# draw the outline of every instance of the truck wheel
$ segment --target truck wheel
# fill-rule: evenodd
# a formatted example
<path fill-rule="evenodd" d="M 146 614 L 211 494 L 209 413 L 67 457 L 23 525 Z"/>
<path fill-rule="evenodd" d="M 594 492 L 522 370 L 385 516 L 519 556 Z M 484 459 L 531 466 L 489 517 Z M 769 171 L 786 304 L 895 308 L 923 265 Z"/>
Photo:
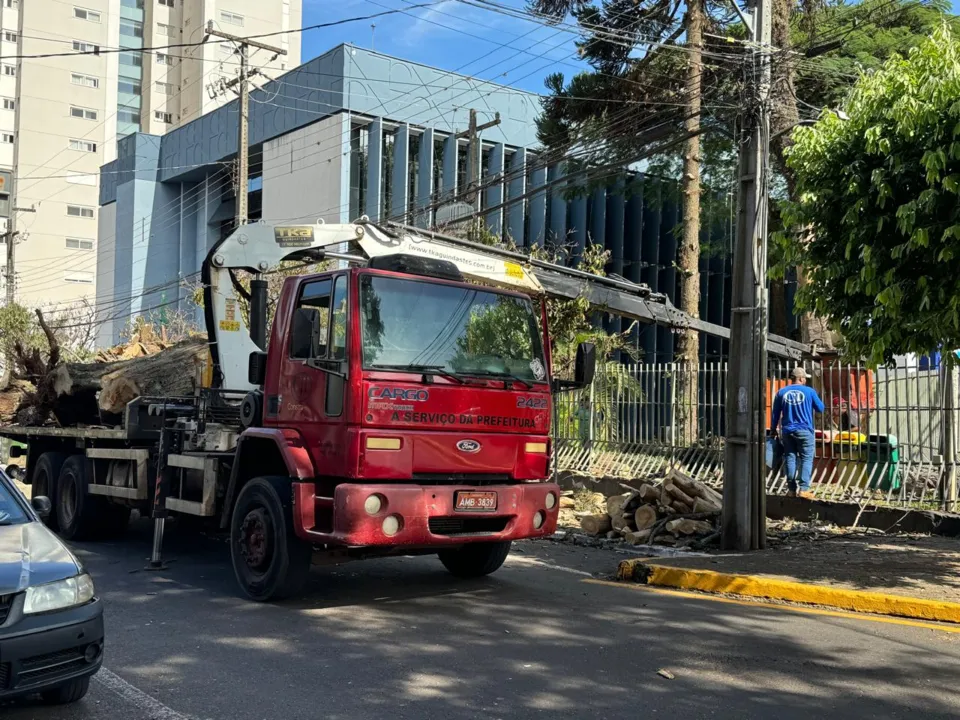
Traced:
<path fill-rule="evenodd" d="M 10 464 L 5 468 L 4 472 L 11 480 L 15 481 L 19 481 L 21 478 L 23 473 L 19 465 L 14 464 Z"/>
<path fill-rule="evenodd" d="M 511 541 L 488 543 L 472 543 L 456 550 L 443 550 L 438 553 L 439 558 L 448 571 L 457 577 L 466 578 L 474 578 L 489 575 L 501 567 L 509 553 L 511 546 Z"/>
<path fill-rule="evenodd" d="M 96 529 L 102 514 L 103 498 L 88 496 L 87 491 L 90 461 L 83 455 L 76 454 L 70 456 L 64 463 L 60 471 L 56 501 L 54 504 L 60 536 L 67 540 L 75 539 L 80 540 L 90 538 Z"/>
<path fill-rule="evenodd" d="M 57 503 L 56 492 L 59 484 L 58 480 L 61 469 L 67 457 L 64 453 L 56 452 L 47 452 L 40 455 L 31 470 L 32 497 L 45 496 L 51 500 L 52 505 L 56 507 Z M 57 512 L 52 512 L 44 522 L 53 529 L 57 530 Z"/>
<path fill-rule="evenodd" d="M 246 595 L 256 601 L 279 600 L 297 593 L 302 587 L 308 576 L 312 555 L 312 547 L 295 536 L 292 524 L 292 499 L 289 478 L 262 477 L 253 479 L 241 489 L 232 516 L 230 537 L 232 562 L 237 580 Z"/>

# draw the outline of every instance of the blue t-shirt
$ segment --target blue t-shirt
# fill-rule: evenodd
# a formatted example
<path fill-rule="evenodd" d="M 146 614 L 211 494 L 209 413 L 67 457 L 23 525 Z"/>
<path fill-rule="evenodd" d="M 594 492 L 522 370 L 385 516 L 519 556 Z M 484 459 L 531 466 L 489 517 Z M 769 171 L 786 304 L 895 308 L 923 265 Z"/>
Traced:
<path fill-rule="evenodd" d="M 772 412 L 771 427 L 775 429 L 782 416 L 782 428 L 785 433 L 797 430 L 814 430 L 813 411 L 824 412 L 824 406 L 816 391 L 811 387 L 801 384 L 791 384 L 779 390 L 774 399 Z"/>

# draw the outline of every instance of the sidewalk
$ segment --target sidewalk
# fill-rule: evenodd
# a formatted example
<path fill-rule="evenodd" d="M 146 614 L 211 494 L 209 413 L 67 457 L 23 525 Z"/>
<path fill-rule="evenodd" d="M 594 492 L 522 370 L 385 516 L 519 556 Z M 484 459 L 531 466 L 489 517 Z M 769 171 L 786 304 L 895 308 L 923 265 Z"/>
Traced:
<path fill-rule="evenodd" d="M 718 554 L 713 556 L 669 559 L 657 558 L 623 561 L 618 572 L 618 578 L 667 587 L 827 606 L 842 609 L 960 623 L 960 538 L 875 535 L 794 543 L 750 554 Z"/>

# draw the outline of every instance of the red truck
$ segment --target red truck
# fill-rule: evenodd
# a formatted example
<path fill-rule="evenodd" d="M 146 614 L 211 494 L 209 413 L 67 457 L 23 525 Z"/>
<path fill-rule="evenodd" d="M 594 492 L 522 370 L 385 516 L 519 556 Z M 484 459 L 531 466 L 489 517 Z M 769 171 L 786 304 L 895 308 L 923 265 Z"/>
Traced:
<path fill-rule="evenodd" d="M 24 444 L 33 496 L 49 496 L 54 508 L 50 521 L 66 539 L 102 536 L 124 530 L 133 507 L 155 519 L 154 562 L 159 563 L 165 519 L 173 513 L 200 516 L 229 532 L 232 563 L 239 586 L 253 600 L 264 601 L 292 595 L 301 587 L 312 563 L 401 554 L 435 554 L 452 574 L 466 578 L 494 572 L 505 560 L 512 540 L 548 536 L 555 531 L 559 506 L 559 487 L 550 480 L 552 392 L 562 385 L 583 387 L 593 379 L 593 346 L 579 348 L 574 380 L 564 383 L 551 379 L 550 345 L 544 306 L 529 297 L 536 281 L 518 264 L 411 235 L 398 236 L 371 225 L 273 227 L 256 224 L 242 227 L 212 249 L 202 270 L 212 380 L 192 397 L 139 397 L 128 404 L 120 426 L 60 428 L 7 426 L 0 433 Z M 248 295 L 232 275 L 237 268 L 260 274 L 284 260 L 339 260 L 340 270 L 286 279 L 267 338 L 266 281 L 255 277 Z M 363 249 L 364 256 L 332 251 L 347 244 Z"/>

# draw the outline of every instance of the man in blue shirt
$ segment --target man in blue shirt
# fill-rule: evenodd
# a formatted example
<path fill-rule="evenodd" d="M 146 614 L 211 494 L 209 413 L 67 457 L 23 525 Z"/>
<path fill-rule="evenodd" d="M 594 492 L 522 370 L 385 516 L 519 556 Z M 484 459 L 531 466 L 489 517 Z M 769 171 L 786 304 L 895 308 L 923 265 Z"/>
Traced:
<path fill-rule="evenodd" d="M 814 499 L 810 487 L 815 447 L 813 412 L 824 413 L 824 405 L 815 390 L 806 385 L 808 376 L 804 369 L 798 366 L 791 373 L 792 380 L 791 384 L 779 390 L 774 399 L 772 411 L 771 426 L 774 437 L 778 437 L 778 425 L 782 425 L 779 434 L 782 441 L 784 452 L 784 460 L 789 489 L 788 496 L 797 496 L 807 499 Z M 799 455 L 799 490 L 797 475 Z"/>

